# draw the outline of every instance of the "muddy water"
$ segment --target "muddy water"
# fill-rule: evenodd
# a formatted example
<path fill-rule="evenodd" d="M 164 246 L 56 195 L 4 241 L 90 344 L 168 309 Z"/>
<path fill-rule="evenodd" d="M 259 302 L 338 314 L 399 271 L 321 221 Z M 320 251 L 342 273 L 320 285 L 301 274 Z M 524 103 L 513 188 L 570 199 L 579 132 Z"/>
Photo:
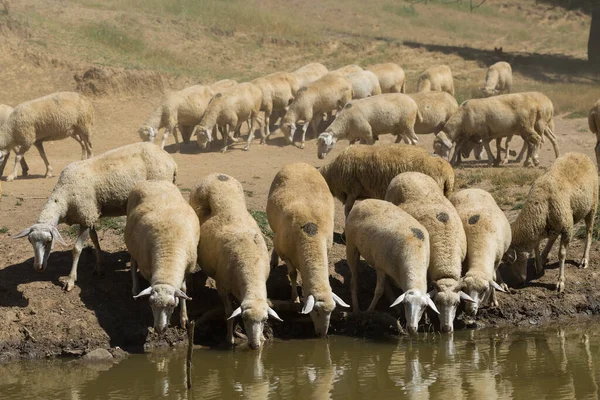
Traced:
<path fill-rule="evenodd" d="M 598 382 L 600 378 L 600 323 L 581 326 L 522 331 L 492 330 L 457 332 L 452 335 L 422 334 L 416 339 L 404 339 L 392 342 L 375 342 L 343 337 L 332 337 L 328 340 L 276 341 L 267 344 L 261 352 L 254 352 L 244 348 L 229 351 L 198 349 L 194 352 L 193 390 L 189 392 L 185 389 L 184 351 L 178 350 L 131 356 L 120 364 L 107 366 L 87 365 L 64 361 L 28 362 L 0 365 L 0 399 L 220 399 L 360 399 L 365 398 L 454 399 L 479 399 L 598 398 Z"/>

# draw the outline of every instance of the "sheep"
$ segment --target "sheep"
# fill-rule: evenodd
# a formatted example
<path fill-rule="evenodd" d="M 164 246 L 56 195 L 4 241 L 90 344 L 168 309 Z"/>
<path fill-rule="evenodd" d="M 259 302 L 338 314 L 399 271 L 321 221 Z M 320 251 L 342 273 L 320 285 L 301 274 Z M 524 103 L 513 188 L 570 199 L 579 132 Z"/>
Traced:
<path fill-rule="evenodd" d="M 228 140 L 231 136 L 233 143 L 239 140 L 232 136 L 233 131 L 238 131 L 240 126 L 244 121 L 249 120 L 250 130 L 244 150 L 249 150 L 250 144 L 253 139 L 258 115 L 260 111 L 262 103 L 262 91 L 255 85 L 247 82 L 239 84 L 216 94 L 210 103 L 205 113 L 196 128 L 198 146 L 204 150 L 213 139 L 212 135 L 213 127 L 223 128 L 222 136 L 223 138 L 223 147 L 220 152 L 226 152 L 228 148 Z M 263 136 L 261 142 L 265 141 Z"/>
<path fill-rule="evenodd" d="M 241 314 L 251 350 L 261 346 L 263 326 L 268 317 L 281 321 L 276 312 L 270 308 L 267 299 L 266 282 L 270 272 L 268 250 L 259 227 L 247 210 L 242 185 L 232 177 L 224 174 L 211 174 L 198 183 L 190 195 L 190 204 L 198 217 L 202 233 L 198 247 L 198 262 L 203 271 L 216 281 L 217 290 L 223 303 L 227 320 L 227 342 L 233 346 L 233 318 Z M 240 305 L 234 312 L 229 296 L 234 296 Z"/>
<path fill-rule="evenodd" d="M 461 300 L 468 302 L 475 302 L 472 298 L 461 290 L 460 282 L 462 263 L 466 255 L 467 241 L 460 217 L 452 204 L 443 194 L 439 187 L 438 183 L 429 176 L 418 172 L 408 172 L 397 175 L 390 183 L 384 198 L 404 210 L 422 224 L 429 234 L 430 248 L 430 258 L 428 270 L 429 277 L 433 285 L 433 290 L 429 293 L 440 312 L 440 327 L 443 332 L 452 332 L 456 310 Z"/>
<path fill-rule="evenodd" d="M 292 291 L 291 300 L 294 302 L 298 301 L 297 285 L 297 273 L 301 272 L 304 302 L 302 313 L 310 315 L 317 336 L 325 336 L 328 330 L 331 313 L 337 304 L 343 307 L 350 307 L 333 292 L 329 283 L 328 260 L 328 253 L 333 244 L 334 210 L 334 200 L 324 179 L 314 167 L 304 163 L 293 163 L 285 166 L 277 173 L 270 187 L 266 210 L 269 224 L 274 234 L 271 268 L 278 266 L 280 256 L 286 264 L 291 282 Z"/>
<path fill-rule="evenodd" d="M 163 149 L 170 133 L 172 132 L 176 143 L 176 150 L 180 150 L 180 145 L 177 132 L 183 126 L 187 126 L 181 131 L 183 141 L 187 144 L 191 135 L 189 127 L 197 125 L 200 121 L 206 110 L 208 105 L 215 94 L 230 87 L 234 86 L 236 82 L 232 80 L 221 80 L 210 86 L 200 85 L 194 85 L 178 91 L 168 93 L 162 97 L 160 104 L 154 110 L 139 130 L 138 133 L 142 140 L 154 142 L 159 130 L 164 128 L 163 137 L 161 143 L 161 149 Z"/>
<path fill-rule="evenodd" d="M 173 183 L 165 181 L 143 181 L 136 184 L 130 193 L 127 203 L 127 215 L 124 238 L 131 260 L 132 291 L 134 299 L 148 296 L 154 318 L 154 328 L 158 334 L 165 332 L 175 307 L 180 304 L 180 325 L 185 329 L 188 321 L 186 301 L 192 299 L 186 295 L 186 279 L 188 275 L 199 270 L 196 265 L 198 244 L 200 237 L 200 228 L 198 219 L 194 211 Z M 137 269 L 151 285 L 140 292 L 137 274 Z"/>
<path fill-rule="evenodd" d="M 285 72 L 280 72 L 250 81 L 262 91 L 262 98 L 261 111 L 265 112 L 263 137 L 266 139 L 270 137 L 270 119 L 273 111 L 279 111 L 284 110 L 290 105 L 299 89 L 298 81 L 294 74 Z"/>
<path fill-rule="evenodd" d="M 501 61 L 494 64 L 488 68 L 485 79 L 485 86 L 480 88 L 480 89 L 485 96 L 491 96 L 503 93 L 510 93 L 512 85 L 512 70 L 510 64 L 503 61 Z"/>
<path fill-rule="evenodd" d="M 363 68 L 355 64 L 351 64 L 337 69 L 333 71 L 330 72 L 334 73 L 338 73 L 345 77 L 351 74 L 358 72 L 363 71 Z"/>
<path fill-rule="evenodd" d="M 351 82 L 353 91 L 353 99 L 360 99 L 381 94 L 382 93 L 379 82 L 376 75 L 372 72 L 367 70 L 353 73 L 346 76 L 346 79 Z"/>
<path fill-rule="evenodd" d="M 451 69 L 446 65 L 438 65 L 429 68 L 421 74 L 418 80 L 417 87 L 417 92 L 440 91 L 446 92 L 454 96 L 454 84 Z"/>
<path fill-rule="evenodd" d="M 291 104 L 283 119 L 281 128 L 288 143 L 293 143 L 293 139 L 296 129 L 296 125 L 299 121 L 303 121 L 301 145 L 300 148 L 304 149 L 305 143 L 305 137 L 309 122 L 312 126 L 314 135 L 316 138 L 318 126 L 323 117 L 323 113 L 327 113 L 333 110 L 341 110 L 347 102 L 351 100 L 353 95 L 352 84 L 345 78 L 336 73 L 329 73 L 311 84 L 307 87 L 298 91 L 297 96 Z"/>
<path fill-rule="evenodd" d="M 46 178 L 52 177 L 52 169 L 46 155 L 43 145 L 43 141 L 56 140 L 72 137 L 79 143 L 82 149 L 82 159 L 92 157 L 91 130 L 94 120 L 94 109 L 92 103 L 83 95 L 73 92 L 58 92 L 53 94 L 19 104 L 12 112 L 4 124 L 0 126 L 0 165 L 4 164 L 11 150 L 16 149 L 16 154 L 13 172 L 7 177 L 7 181 L 13 181 L 17 176 L 17 166 L 32 145 L 36 147 L 46 166 Z"/>
<path fill-rule="evenodd" d="M 598 199 L 598 178 L 596 168 L 589 157 L 580 153 L 567 153 L 557 159 L 547 172 L 535 180 L 530 190 L 526 201 L 516 220 L 511 224 L 512 238 L 511 246 L 505 255 L 505 260 L 520 282 L 524 283 L 526 279 L 528 257 L 532 249 L 535 250 L 535 260 L 537 275 L 542 274 L 549 252 L 560 234 L 559 265 L 559 277 L 555 288 L 559 293 L 564 291 L 565 285 L 564 266 L 568 247 L 572 238 L 574 225 L 583 219 L 586 226 L 586 242 L 583 257 L 578 265 L 582 268 L 588 268 L 592 234 Z M 539 249 L 540 241 L 548 237 L 548 242 L 540 255 Z"/>
<path fill-rule="evenodd" d="M 509 221 L 503 211 L 499 208 L 494 199 L 488 192 L 477 188 L 471 188 L 454 193 L 449 200 L 454 206 L 462 222 L 467 242 L 466 273 L 461 282 L 462 290 L 470 296 L 475 302 L 466 304 L 465 310 L 470 319 L 475 318 L 479 307 L 491 300 L 492 306 L 498 306 L 496 290 L 504 292 L 508 289 L 505 284 L 499 285 L 495 280 L 500 277 L 496 272 L 504 254 L 509 248 L 511 241 L 511 230 Z"/>
<path fill-rule="evenodd" d="M 390 276 L 403 293 L 392 303 L 391 307 L 403 303 L 408 332 L 416 333 L 420 319 L 427 306 L 439 313 L 435 304 L 427 293 L 427 271 L 429 263 L 430 242 L 427 230 L 414 218 L 391 203 L 377 199 L 366 199 L 355 206 L 348 216 L 346 227 L 346 244 L 347 260 L 351 273 L 351 286 L 353 310 L 359 312 L 358 291 L 358 266 L 361 255 L 377 272 L 377 281 L 374 296 L 367 311 L 372 312 L 383 293 L 386 275 Z"/>
<path fill-rule="evenodd" d="M 373 72 L 377 77 L 381 87 L 382 93 L 406 93 L 406 79 L 404 71 L 400 66 L 394 63 L 375 64 L 367 69 Z"/>
<path fill-rule="evenodd" d="M 0 127 L 4 124 L 13 110 L 13 108 L 7 105 L 0 104 Z M 20 162 L 21 167 L 23 176 L 27 176 L 29 168 L 26 162 L 24 156 Z M 8 161 L 8 156 L 4 158 L 4 162 L 0 166 L 0 176 L 2 176 L 5 167 Z M 15 152 L 16 155 L 16 149 Z M 1 190 L 0 193 L 1 195 Z"/>
<path fill-rule="evenodd" d="M 374 146 L 356 144 L 346 148 L 330 163 L 320 168 L 320 172 L 324 177 L 334 197 L 340 200 L 345 206 L 345 212 L 346 218 L 355 201 L 362 198 L 374 198 L 383 199 L 389 184 L 395 176 L 401 173 L 411 171 L 421 172 L 430 176 L 434 179 L 447 197 L 454 191 L 454 171 L 448 162 L 439 157 L 432 156 L 423 148 L 401 144 L 394 144 Z"/>
<path fill-rule="evenodd" d="M 298 69 L 293 72 L 298 81 L 299 88 L 307 87 L 310 84 L 324 76 L 328 73 L 328 69 L 323 64 L 317 63 L 310 63 Z"/>
<path fill-rule="evenodd" d="M 396 144 L 400 141 L 402 137 L 409 138 L 413 144 L 419 140 L 414 131 L 414 124 L 422 122 L 423 118 L 415 101 L 407 95 L 399 93 L 390 93 L 363 99 L 355 100 L 347 103 L 329 127 L 318 137 L 317 146 L 317 155 L 321 160 L 330 152 L 337 141 L 344 138 L 351 142 L 360 139 L 368 144 L 373 144 L 380 134 L 392 133 L 397 136 Z"/>
<path fill-rule="evenodd" d="M 458 104 L 455 98 L 451 95 L 445 92 L 424 92 L 420 93 L 408 94 L 416 103 L 422 116 L 422 121 L 416 121 L 414 128 L 415 133 L 420 135 L 433 133 L 436 134 L 442 130 L 446 122 L 458 109 Z"/>
<path fill-rule="evenodd" d="M 65 244 L 56 227 L 60 222 L 70 225 L 79 224 L 79 233 L 73 251 L 73 261 L 71 270 L 64 287 L 66 291 L 71 291 L 74 287 L 77 276 L 77 266 L 83 245 L 89 236 L 93 240 L 96 252 L 96 272 L 100 274 L 103 270 L 102 255 L 95 227 L 101 217 L 125 215 L 127 199 L 131 190 L 138 182 L 146 180 L 166 180 L 174 183 L 177 170 L 176 164 L 167 152 L 150 143 L 141 142 L 118 148 L 87 160 L 71 163 L 63 170 L 36 223 L 13 237 L 16 238 L 27 236 L 34 249 L 34 270 L 42 271 L 46 269 L 49 256 L 55 241 Z"/>
<path fill-rule="evenodd" d="M 588 122 L 590 131 L 596 135 L 597 141 L 595 148 L 596 159 L 599 173 L 600 171 L 600 100 L 598 100 L 590 110 L 588 117 Z"/>

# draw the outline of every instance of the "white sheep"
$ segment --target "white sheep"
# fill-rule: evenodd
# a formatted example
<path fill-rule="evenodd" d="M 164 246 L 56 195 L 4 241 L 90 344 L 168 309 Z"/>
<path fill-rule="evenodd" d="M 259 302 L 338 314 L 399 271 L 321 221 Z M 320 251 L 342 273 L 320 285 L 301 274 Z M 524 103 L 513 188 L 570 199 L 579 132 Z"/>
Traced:
<path fill-rule="evenodd" d="M 600 171 L 600 100 L 598 100 L 590 110 L 588 116 L 588 122 L 590 131 L 596 135 L 597 141 L 595 148 L 596 159 L 599 173 Z"/>
<path fill-rule="evenodd" d="M 202 233 L 198 247 L 198 262 L 202 270 L 216 281 L 217 290 L 223 303 L 227 320 L 227 342 L 234 345 L 233 330 L 233 318 L 241 314 L 251 350 L 258 349 L 261 344 L 264 323 L 269 316 L 281 321 L 276 312 L 268 306 L 266 283 L 270 271 L 268 250 L 260 229 L 256 222 L 247 210 L 242 185 L 232 177 L 224 174 L 211 174 L 202 180 L 190 193 L 190 204 L 198 216 Z M 234 297 L 240 306 L 233 311 L 230 295 Z"/>
<path fill-rule="evenodd" d="M 374 198 L 383 199 L 390 183 L 395 176 L 404 172 L 415 171 L 424 173 L 432 177 L 446 196 L 450 195 L 454 188 L 454 170 L 448 162 L 439 157 L 432 156 L 428 151 L 421 147 L 396 144 L 373 146 L 357 144 L 346 148 L 330 163 L 320 168 L 320 172 L 324 177 L 330 189 L 331 193 L 345 205 L 345 215 L 347 216 L 356 200 L 366 198 Z"/>
<path fill-rule="evenodd" d="M 414 130 L 415 124 L 423 119 L 416 102 L 410 97 L 401 93 L 390 93 L 348 102 L 338 114 L 332 124 L 318 137 L 317 146 L 317 155 L 321 160 L 330 152 L 337 141 L 344 138 L 351 142 L 360 139 L 367 144 L 373 144 L 380 134 L 392 133 L 397 136 L 396 144 L 403 138 L 408 138 L 413 144 L 419 142 Z"/>
<path fill-rule="evenodd" d="M 65 244 L 56 227 L 60 222 L 70 225 L 79 224 L 79 233 L 73 251 L 73 261 L 71 271 L 65 283 L 65 288 L 68 292 L 73 289 L 77 278 L 77 267 L 82 248 L 87 238 L 91 237 L 96 250 L 96 272 L 103 273 L 102 256 L 95 226 L 101 217 L 126 215 L 127 198 L 136 183 L 146 180 L 163 180 L 174 182 L 177 170 L 176 164 L 167 152 L 150 143 L 137 143 L 118 148 L 87 160 L 71 163 L 63 170 L 36 223 L 13 237 L 16 238 L 27 236 L 34 249 L 34 270 L 41 271 L 46 269 L 49 256 L 55 241 Z"/>
<path fill-rule="evenodd" d="M 199 123 L 214 95 L 219 92 L 235 85 L 237 82 L 230 80 L 221 80 L 210 86 L 200 85 L 194 85 L 178 91 L 168 93 L 163 96 L 159 105 L 154 110 L 139 130 L 138 132 L 143 141 L 154 141 L 160 130 L 164 128 L 163 137 L 161 143 L 163 149 L 170 133 L 172 132 L 176 143 L 176 149 L 179 150 L 180 146 L 177 131 L 180 126 L 194 126 Z M 189 128 L 185 130 L 187 135 Z M 182 131 L 182 140 L 184 135 Z"/>
<path fill-rule="evenodd" d="M 323 64 L 317 63 L 311 63 L 299 68 L 292 73 L 297 77 L 299 88 L 307 87 L 311 83 L 319 79 L 324 76 L 328 73 L 328 69 Z"/>
<path fill-rule="evenodd" d="M 188 275 L 197 271 L 197 248 L 200 237 L 199 221 L 194 211 L 173 183 L 166 181 L 143 181 L 136 184 L 130 193 L 127 203 L 127 218 L 124 233 L 124 238 L 131 260 L 132 291 L 134 298 L 149 296 L 149 301 L 154 315 L 154 328 L 159 335 L 166 330 L 175 307 L 180 304 L 180 325 L 185 329 L 188 321 L 186 301 L 192 299 L 186 295 L 186 279 Z M 151 285 L 140 292 L 137 274 L 137 270 Z"/>
<path fill-rule="evenodd" d="M 377 272 L 377 281 L 374 296 L 367 311 L 372 312 L 383 293 L 386 275 L 390 276 L 403 293 L 392 303 L 391 307 L 403 303 L 408 332 L 416 333 L 420 319 L 427 306 L 439 313 L 433 301 L 427 293 L 427 272 L 429 264 L 430 241 L 428 232 L 415 218 L 389 202 L 376 199 L 367 199 L 356 205 L 349 214 L 346 225 L 346 244 L 347 260 L 351 273 L 351 286 L 353 310 L 359 312 L 358 291 L 358 266 L 361 255 Z"/>
<path fill-rule="evenodd" d="M 300 148 L 304 148 L 305 137 L 309 122 L 311 124 L 315 138 L 318 133 L 318 126 L 322 119 L 324 113 L 328 113 L 334 110 L 341 110 L 347 102 L 352 99 L 352 85 L 348 80 L 337 73 L 330 73 L 310 84 L 305 88 L 299 90 L 296 97 L 289 107 L 283 119 L 281 128 L 288 143 L 293 143 L 293 137 L 299 122 L 303 121 L 301 145 Z"/>
<path fill-rule="evenodd" d="M 505 257 L 520 282 L 525 282 L 527 274 L 527 263 L 530 252 L 535 249 L 536 273 L 542 274 L 549 253 L 556 240 L 560 235 L 559 264 L 559 277 L 556 285 L 558 292 L 563 292 L 565 287 L 564 266 L 568 247 L 572 238 L 574 225 L 583 219 L 586 226 L 586 242 L 583 257 L 578 265 L 582 268 L 588 267 L 594 221 L 598 203 L 598 175 L 592 160 L 586 155 L 579 153 L 567 153 L 557 159 L 547 172 L 533 183 L 523 208 L 511 226 L 512 232 L 512 243 Z M 548 241 L 541 255 L 539 251 L 540 242 L 547 237 Z"/>
<path fill-rule="evenodd" d="M 431 91 L 433 92 L 426 92 L 407 94 L 416 102 L 423 120 L 415 122 L 414 129 L 415 133 L 419 135 L 434 133 L 435 134 L 439 133 L 443 128 L 446 122 L 458 109 L 458 104 L 455 98 L 451 95 L 445 92 Z"/>
<path fill-rule="evenodd" d="M 484 87 L 480 88 L 484 95 L 491 96 L 503 93 L 510 93 L 512 85 L 512 70 L 510 65 L 508 62 L 500 61 L 489 67 L 486 74 Z"/>
<path fill-rule="evenodd" d="M 13 108 L 9 106 L 4 104 L 0 104 L 0 127 L 7 121 L 9 116 L 13 110 Z M 20 163 L 22 170 L 22 175 L 27 177 L 29 168 L 25 160 L 24 155 L 21 159 Z M 4 161 L 0 165 L 0 176 L 2 176 L 5 167 L 8 161 L 8 156 L 4 157 Z M 16 148 L 14 151 L 16 155 Z M 0 195 L 1 193 L 1 186 L 0 188 Z"/>
<path fill-rule="evenodd" d="M 261 90 L 262 96 L 261 111 L 263 111 L 265 116 L 263 123 L 264 125 L 263 136 L 266 140 L 271 135 L 270 128 L 271 116 L 274 111 L 285 111 L 291 103 L 299 89 L 298 80 L 294 74 L 285 72 L 280 72 L 250 81 Z"/>
<path fill-rule="evenodd" d="M 316 168 L 304 163 L 293 163 L 285 166 L 277 173 L 270 187 L 266 210 L 269 224 L 274 233 L 271 267 L 277 267 L 280 257 L 286 264 L 291 282 L 293 303 L 298 301 L 297 282 L 297 272 L 301 273 L 304 305 L 302 313 L 309 314 L 313 322 L 316 336 L 326 336 L 331 314 L 336 304 L 346 307 L 350 307 L 332 291 L 329 281 L 328 253 L 333 243 L 334 213 L 334 201 L 326 182 Z"/>
<path fill-rule="evenodd" d="M 239 84 L 216 94 L 210 103 L 204 115 L 196 128 L 198 145 L 202 149 L 206 148 L 209 143 L 213 141 L 213 127 L 222 128 L 223 146 L 220 152 L 226 152 L 228 148 L 228 138 L 237 143 L 238 139 L 233 137 L 233 132 L 238 131 L 244 121 L 249 121 L 250 130 L 244 150 L 249 150 L 250 144 L 254 137 L 254 132 L 256 128 L 257 120 L 262 104 L 262 92 L 258 87 L 248 82 Z M 264 136 L 260 142 L 264 142 Z"/>
<path fill-rule="evenodd" d="M 479 307 L 491 300 L 492 306 L 498 306 L 495 290 L 505 292 L 506 285 L 501 286 L 495 281 L 499 277 L 496 272 L 504 254 L 508 249 L 511 243 L 511 229 L 509 221 L 503 211 L 499 208 L 494 199 L 488 192 L 477 188 L 470 188 L 454 193 L 449 199 L 460 216 L 467 240 L 466 273 L 462 279 L 461 287 L 476 303 L 466 303 L 465 311 L 470 318 L 475 318 Z"/>
<path fill-rule="evenodd" d="M 17 176 L 17 166 L 32 145 L 36 147 L 46 166 L 46 177 L 52 177 L 52 169 L 43 148 L 43 142 L 51 140 L 58 140 L 71 137 L 78 141 L 82 149 L 82 159 L 92 157 L 92 145 L 90 140 L 92 133 L 91 129 L 94 121 L 94 109 L 91 102 L 87 98 L 80 94 L 72 92 L 59 92 L 19 104 L 12 112 L 4 124 L 0 126 L 0 165 L 4 164 L 11 150 L 16 149 L 16 154 L 13 172 L 7 177 L 7 181 L 13 181 Z"/>
<path fill-rule="evenodd" d="M 455 314 L 460 301 L 475 302 L 472 298 L 461 290 L 460 282 L 462 263 L 465 258 L 467 249 L 467 241 L 460 217 L 452 204 L 444 195 L 436 182 L 430 176 L 417 172 L 406 172 L 395 177 L 390 183 L 385 196 L 386 200 L 400 207 L 423 225 L 429 234 L 430 248 L 430 259 L 428 271 L 428 275 L 434 287 L 430 294 L 440 313 L 440 327 L 443 332 L 452 332 Z"/>
<path fill-rule="evenodd" d="M 360 71 L 347 75 L 346 79 L 350 81 L 352 85 L 353 91 L 353 99 L 360 99 L 378 95 L 382 93 L 379 82 L 376 75 L 372 71 L 363 70 L 365 71 Z"/>
<path fill-rule="evenodd" d="M 406 93 L 406 79 L 404 70 L 398 65 L 394 63 L 384 63 L 382 64 L 377 64 L 369 67 L 368 70 L 373 72 L 378 78 L 381 88 L 382 93 Z"/>
<path fill-rule="evenodd" d="M 330 72 L 332 73 L 338 73 L 345 77 L 351 74 L 358 72 L 363 71 L 363 68 L 355 64 L 350 64 L 352 65 L 347 65 L 343 67 L 337 69 L 333 71 Z"/>
<path fill-rule="evenodd" d="M 451 69 L 446 65 L 436 65 L 425 70 L 418 79 L 417 88 L 417 92 L 440 91 L 446 92 L 454 96 L 454 84 Z"/>

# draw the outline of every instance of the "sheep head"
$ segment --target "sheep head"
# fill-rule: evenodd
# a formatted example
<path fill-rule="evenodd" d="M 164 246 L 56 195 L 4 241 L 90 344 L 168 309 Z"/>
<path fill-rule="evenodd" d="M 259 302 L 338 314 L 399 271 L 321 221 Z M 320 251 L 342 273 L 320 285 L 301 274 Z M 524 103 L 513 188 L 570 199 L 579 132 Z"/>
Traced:
<path fill-rule="evenodd" d="M 44 271 L 47 266 L 47 262 L 55 241 L 57 241 L 65 246 L 66 244 L 55 226 L 47 223 L 37 223 L 24 230 L 13 237 L 15 239 L 27 236 L 30 243 L 32 244 L 34 252 L 34 270 L 39 271 Z"/>
<path fill-rule="evenodd" d="M 143 125 L 138 131 L 138 133 L 140 137 L 143 141 L 150 142 L 154 142 L 156 138 L 157 132 L 152 126 L 148 125 Z"/>
<path fill-rule="evenodd" d="M 428 293 L 428 294 L 433 300 L 439 311 L 440 326 L 441 332 L 453 332 L 453 323 L 457 309 L 461 300 L 467 302 L 475 303 L 475 301 L 467 294 L 461 290 L 462 286 L 458 284 L 458 282 L 452 279 L 434 281 L 433 283 L 434 289 Z"/>
<path fill-rule="evenodd" d="M 501 92 L 500 91 L 494 88 L 490 87 L 480 87 L 479 89 L 485 97 L 489 97 L 497 95 Z"/>
<path fill-rule="evenodd" d="M 288 144 L 292 144 L 293 142 L 294 135 L 297 128 L 295 124 L 291 122 L 286 122 L 284 121 L 281 127 L 285 139 Z"/>
<path fill-rule="evenodd" d="M 337 304 L 343 307 L 349 307 L 349 305 L 342 300 L 339 296 L 332 292 L 332 297 L 329 299 L 316 299 L 314 295 L 309 295 L 306 299 L 305 304 L 301 312 L 303 314 L 309 314 L 313 322 L 315 333 L 318 337 L 325 337 L 327 334 L 330 322 L 330 317 L 332 312 Z"/>
<path fill-rule="evenodd" d="M 162 334 L 168 326 L 172 314 L 175 308 L 179 303 L 179 299 L 188 300 L 192 300 L 184 292 L 168 284 L 158 284 L 149 287 L 132 298 L 136 299 L 142 297 L 149 296 L 149 302 L 152 309 L 154 320 L 154 328 L 158 334 Z"/>
<path fill-rule="evenodd" d="M 248 340 L 249 349 L 256 350 L 260 348 L 263 338 L 263 332 L 264 324 L 269 316 L 281 322 L 282 320 L 273 309 L 269 307 L 266 301 L 252 300 L 250 301 L 244 301 L 241 306 L 234 310 L 227 320 L 234 318 L 239 315 L 241 315 Z"/>
<path fill-rule="evenodd" d="M 511 246 L 508 250 L 503 256 L 503 260 L 508 266 L 508 268 L 512 273 L 515 278 L 519 283 L 524 284 L 527 278 L 527 263 L 530 253 L 531 252 Z"/>
<path fill-rule="evenodd" d="M 212 131 L 213 129 L 203 126 L 200 125 L 195 128 L 197 136 L 197 143 L 199 148 L 202 149 L 206 149 L 208 145 L 213 139 L 212 135 Z"/>
<path fill-rule="evenodd" d="M 504 290 L 493 280 L 489 280 L 476 276 L 465 276 L 462 281 L 461 286 L 464 292 L 472 298 L 474 302 L 467 302 L 465 305 L 465 314 L 471 319 L 475 318 L 479 307 L 487 302 L 492 294 L 492 290 L 495 289 L 504 292 Z"/>
<path fill-rule="evenodd" d="M 399 304 L 403 304 L 404 308 L 405 316 L 407 323 L 407 329 L 410 334 L 416 334 L 418 329 L 418 325 L 423 313 L 428 306 L 434 311 L 439 314 L 439 312 L 435 304 L 429 295 L 429 294 L 424 293 L 417 289 L 408 290 L 397 298 L 390 307 L 394 307 Z"/>
<path fill-rule="evenodd" d="M 450 152 L 453 146 L 452 140 L 450 140 L 445 132 L 441 131 L 436 135 L 433 143 L 434 153 L 435 154 L 443 158 L 448 161 L 450 157 Z"/>
<path fill-rule="evenodd" d="M 330 132 L 326 131 L 319 136 L 317 142 L 317 154 L 319 159 L 324 159 L 327 154 L 331 151 L 337 140 Z"/>

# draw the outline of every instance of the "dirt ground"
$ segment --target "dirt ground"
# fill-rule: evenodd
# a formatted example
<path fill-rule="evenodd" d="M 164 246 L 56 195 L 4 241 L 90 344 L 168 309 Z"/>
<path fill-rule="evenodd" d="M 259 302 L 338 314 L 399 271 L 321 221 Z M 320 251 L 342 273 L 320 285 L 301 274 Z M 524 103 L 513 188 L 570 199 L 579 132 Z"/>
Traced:
<path fill-rule="evenodd" d="M 106 262 L 106 274 L 101 277 L 92 275 L 95 259 L 93 248 L 87 247 L 80 260 L 78 285 L 71 293 L 63 292 L 60 278 L 68 275 L 71 264 L 70 247 L 74 239 L 66 225 L 59 228 L 70 246 L 56 245 L 48 263 L 48 269 L 41 274 L 32 270 L 33 251 L 26 239 L 12 240 L 12 236 L 35 222 L 62 168 L 79 158 L 79 145 L 73 140 L 62 140 L 45 146 L 56 176 L 45 180 L 43 162 L 34 150 L 26 154 L 31 176 L 3 183 L 3 194 L 0 204 L 0 351 L 0 362 L 14 359 L 62 356 L 77 356 L 97 347 L 120 347 L 132 352 L 158 346 L 173 345 L 185 341 L 184 330 L 170 327 L 166 337 L 159 339 L 148 329 L 152 324 L 152 314 L 146 300 L 132 300 L 128 264 L 129 258 L 119 229 L 102 229 L 99 235 Z M 348 144 L 341 141 L 326 160 L 317 160 L 315 139 L 311 139 L 304 150 L 285 145 L 281 135 L 276 135 L 268 145 L 259 145 L 257 139 L 248 153 L 237 146 L 224 155 L 217 151 L 199 153 L 194 143 L 183 146 L 181 153 L 175 153 L 172 137 L 167 148 L 178 165 L 178 184 L 185 196 L 196 182 L 209 173 L 220 172 L 234 176 L 243 184 L 249 210 L 264 211 L 270 182 L 281 166 L 291 162 L 302 161 L 318 167 L 329 161 Z M 599 245 L 593 242 L 590 269 L 580 270 L 570 260 L 566 272 L 567 281 L 565 293 L 559 296 L 553 291 L 557 275 L 556 251 L 551 255 L 546 274 L 510 294 L 499 294 L 500 309 L 481 310 L 480 325 L 543 324 L 560 319 L 600 313 L 600 295 L 598 291 Z M 98 115 L 93 140 L 95 154 L 138 141 L 137 129 L 158 102 L 159 92 L 135 95 L 101 97 L 93 100 Z M 75 84 L 69 68 L 11 60 L 15 66 L 0 85 L 0 102 L 12 104 L 58 90 L 73 89 Z M 269 296 L 279 307 L 284 322 L 270 325 L 275 335 L 285 338 L 313 335 L 309 317 L 300 318 L 295 310 L 285 311 L 290 290 L 284 268 L 280 266 L 273 273 L 268 283 Z M 372 316 L 348 314 L 338 310 L 333 317 L 330 333 L 372 337 L 401 333 L 395 319 L 382 312 Z M 558 141 L 562 152 L 578 151 L 594 157 L 595 137 L 586 130 L 586 119 L 556 119 Z M 337 239 L 330 254 L 331 283 L 334 291 L 349 303 L 349 273 L 345 260 L 345 245 Z M 190 313 L 195 317 L 220 303 L 214 290 L 204 286 L 204 278 L 199 273 L 194 280 Z M 224 324 L 219 316 L 198 326 L 197 342 L 216 346 L 222 339 Z M 374 287 L 375 273 L 363 264 L 360 297 L 363 310 L 370 301 Z M 582 240 L 575 240 L 569 249 L 568 260 L 579 259 L 583 250 Z M 555 157 L 547 142 L 541 153 L 541 168 L 549 166 Z M 343 232 L 343 211 L 339 202 L 336 206 L 336 232 Z M 456 174 L 463 176 L 482 164 L 467 163 Z M 420 145 L 430 149 L 432 137 L 423 136 Z M 382 299 L 378 310 L 385 311 L 388 307 L 387 300 Z M 521 142 L 515 138 L 513 147 L 519 150 Z M 518 213 L 507 208 L 511 220 Z M 389 142 L 392 138 L 382 136 L 382 142 Z M 515 163 L 504 169 L 519 168 Z M 11 158 L 6 169 L 13 167 Z"/>

